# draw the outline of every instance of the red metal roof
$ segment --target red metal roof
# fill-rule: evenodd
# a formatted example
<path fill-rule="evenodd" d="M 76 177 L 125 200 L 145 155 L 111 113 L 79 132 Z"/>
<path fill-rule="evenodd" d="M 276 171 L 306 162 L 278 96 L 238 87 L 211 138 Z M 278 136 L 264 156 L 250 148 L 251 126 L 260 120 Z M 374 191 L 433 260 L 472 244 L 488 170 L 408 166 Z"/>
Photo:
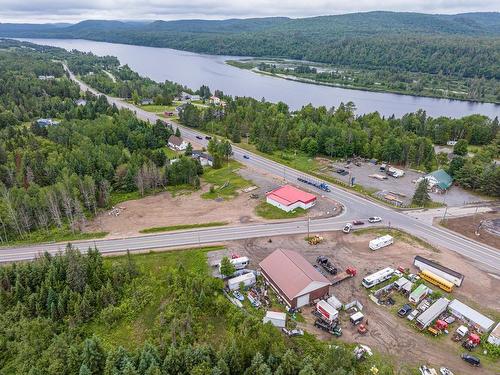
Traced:
<path fill-rule="evenodd" d="M 289 250 L 277 249 L 258 264 L 260 267 L 272 281 L 286 296 L 290 301 L 294 298 L 331 284 L 328 279 L 315 269 L 306 259 L 296 252 Z"/>
<path fill-rule="evenodd" d="M 284 185 L 266 194 L 266 196 L 284 205 L 288 206 L 293 204 L 297 202 L 302 202 L 306 204 L 316 200 L 316 196 L 301 190 L 290 185 Z"/>

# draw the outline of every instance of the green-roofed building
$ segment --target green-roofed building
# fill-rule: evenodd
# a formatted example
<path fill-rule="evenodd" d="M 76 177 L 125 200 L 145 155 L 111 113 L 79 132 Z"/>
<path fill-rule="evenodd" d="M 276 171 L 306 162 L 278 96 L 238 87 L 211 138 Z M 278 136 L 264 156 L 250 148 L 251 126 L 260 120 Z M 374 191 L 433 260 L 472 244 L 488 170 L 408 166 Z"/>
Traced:
<path fill-rule="evenodd" d="M 450 188 L 453 182 L 453 178 L 447 173 L 443 169 L 439 169 L 426 175 L 425 177 L 429 183 L 429 187 L 433 190 L 437 190 L 439 192 L 443 192 Z"/>

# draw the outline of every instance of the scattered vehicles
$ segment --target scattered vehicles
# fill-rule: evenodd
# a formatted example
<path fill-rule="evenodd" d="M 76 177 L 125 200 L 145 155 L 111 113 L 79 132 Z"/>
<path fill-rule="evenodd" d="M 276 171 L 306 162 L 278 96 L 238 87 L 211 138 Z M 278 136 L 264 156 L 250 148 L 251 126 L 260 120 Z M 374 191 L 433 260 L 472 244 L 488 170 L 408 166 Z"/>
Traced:
<path fill-rule="evenodd" d="M 423 365 L 419 367 L 420 374 L 423 375 L 438 375 L 435 369 L 434 368 L 430 368 L 424 365 Z"/>
<path fill-rule="evenodd" d="M 382 219 L 380 217 L 376 216 L 372 217 L 371 217 L 368 219 L 369 223 L 377 223 L 382 221 Z"/>
<path fill-rule="evenodd" d="M 471 355 L 467 354 L 468 353 L 463 353 L 461 356 L 462 360 L 463 360 L 476 367 L 480 366 L 480 359 Z"/>
<path fill-rule="evenodd" d="M 342 336 L 342 330 L 340 326 L 339 327 L 337 323 L 331 324 L 330 324 L 320 318 L 315 320 L 314 326 L 327 332 L 338 337 Z"/>
<path fill-rule="evenodd" d="M 205 136 L 206 141 L 207 140 L 211 140 L 213 138 L 210 136 Z"/>
<path fill-rule="evenodd" d="M 285 328 L 282 328 L 282 331 L 286 334 L 291 337 L 296 336 L 302 336 L 304 335 L 304 331 L 300 329 L 295 329 L 289 330 Z"/>
<path fill-rule="evenodd" d="M 246 267 L 249 263 L 249 258 L 247 257 L 237 257 L 239 258 L 234 258 L 230 259 L 230 261 L 234 266 L 236 270 L 240 270 L 246 268 Z M 219 262 L 219 273 L 221 265 Z"/>
<path fill-rule="evenodd" d="M 336 173 L 337 173 L 343 176 L 350 174 L 349 173 L 349 172 L 344 169 L 340 169 L 342 168 L 338 169 L 337 168 Z"/>
<path fill-rule="evenodd" d="M 197 135 L 196 137 L 197 139 L 202 140 L 203 139 L 202 136 Z"/>
<path fill-rule="evenodd" d="M 334 285 L 335 285 L 349 278 L 356 276 L 357 272 L 357 270 L 356 269 L 352 267 L 348 267 L 344 272 L 339 273 L 331 280 L 331 284 Z"/>
<path fill-rule="evenodd" d="M 404 317 L 408 315 L 412 310 L 412 308 L 409 304 L 405 304 L 399 309 L 398 314 L 400 317 Z"/>
<path fill-rule="evenodd" d="M 261 306 L 261 302 L 259 300 L 257 295 L 253 291 L 249 291 L 247 295 L 247 297 L 252 305 L 253 307 L 258 308 Z"/>
<path fill-rule="evenodd" d="M 459 326 L 452 336 L 452 340 L 456 342 L 458 342 L 462 340 L 468 333 L 469 331 L 467 327 L 463 325 Z"/>
<path fill-rule="evenodd" d="M 413 321 L 420 312 L 419 313 L 418 309 L 413 309 L 415 310 L 412 310 L 410 314 L 408 314 L 407 318 L 409 321 Z"/>
<path fill-rule="evenodd" d="M 323 256 L 318 256 L 316 260 L 316 262 L 320 265 L 329 273 L 333 275 L 336 275 L 338 271 L 334 264 L 330 262 L 330 261 L 327 257 Z"/>
<path fill-rule="evenodd" d="M 466 349 L 470 351 L 479 345 L 481 340 L 480 341 L 480 337 L 477 334 L 473 333 L 471 333 L 467 339 L 462 344 L 462 346 Z"/>
<path fill-rule="evenodd" d="M 445 367 L 441 367 L 440 370 L 441 375 L 454 375 L 454 373 L 452 371 Z"/>
<path fill-rule="evenodd" d="M 386 236 L 382 236 L 370 241 L 369 244 L 369 248 L 374 251 L 384 247 L 389 246 L 394 243 L 394 241 L 393 237 L 389 235 L 384 235 Z"/>
<path fill-rule="evenodd" d="M 447 330 L 448 326 L 448 325 L 445 321 L 441 320 L 437 320 L 435 324 L 431 327 L 428 328 L 428 330 L 432 335 L 437 336 Z"/>
<path fill-rule="evenodd" d="M 250 159 L 250 157 L 248 155 L 244 154 L 243 157 L 245 159 Z"/>
<path fill-rule="evenodd" d="M 232 293 L 235 298 L 240 301 L 244 301 L 244 297 L 239 291 L 235 290 L 236 291 L 232 291 L 234 292 Z"/>
<path fill-rule="evenodd" d="M 365 325 L 364 324 L 360 324 L 357 329 L 358 333 L 363 335 L 367 333 L 368 330 L 367 329 Z"/>
<path fill-rule="evenodd" d="M 352 231 L 353 225 L 350 223 L 348 223 L 344 226 L 343 231 L 343 232 L 347 234 L 350 233 L 351 229 Z"/>
<path fill-rule="evenodd" d="M 299 177 L 296 179 L 300 182 L 308 184 L 313 186 L 317 188 L 326 192 L 330 192 L 331 191 L 328 185 L 323 182 L 311 181 L 307 179 L 300 177 Z"/>
<path fill-rule="evenodd" d="M 452 292 L 454 285 L 453 283 L 427 270 L 424 270 L 420 272 L 420 277 L 425 280 L 436 286 L 449 293 Z"/>
<path fill-rule="evenodd" d="M 355 220 L 351 223 L 354 225 L 364 225 L 365 223 L 363 221 L 359 220 Z"/>

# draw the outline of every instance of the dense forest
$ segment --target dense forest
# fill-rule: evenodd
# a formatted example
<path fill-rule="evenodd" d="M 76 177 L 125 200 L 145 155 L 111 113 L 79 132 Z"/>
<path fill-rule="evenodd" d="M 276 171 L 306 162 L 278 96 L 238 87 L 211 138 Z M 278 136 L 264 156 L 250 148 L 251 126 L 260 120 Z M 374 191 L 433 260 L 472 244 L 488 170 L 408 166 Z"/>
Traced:
<path fill-rule="evenodd" d="M 222 116 L 220 109 L 213 107 L 202 110 L 193 105 L 185 106 L 180 116 L 181 122 L 192 127 L 198 127 L 228 138 L 237 143 L 248 136 L 248 141 L 256 146 L 257 150 L 267 153 L 282 151 L 302 152 L 311 156 L 324 155 L 336 158 L 359 156 L 366 158 L 374 158 L 392 163 L 429 171 L 442 167 L 448 169 L 457 182 L 463 186 L 493 196 L 500 196 L 500 167 L 493 161 L 499 157 L 500 129 L 498 118 L 493 119 L 480 115 L 472 115 L 457 119 L 442 117 L 436 118 L 428 117 L 424 111 L 408 114 L 399 119 L 394 117 L 384 118 L 377 113 L 356 116 L 354 103 L 341 104 L 338 108 L 328 110 L 324 107 L 316 108 L 309 105 L 296 112 L 291 112 L 285 103 L 274 104 L 249 98 L 236 98 L 226 97 L 228 103 Z M 447 141 L 461 139 L 468 144 L 481 146 L 473 158 L 466 156 L 467 152 L 455 155 L 450 162 L 446 156 L 435 154 L 434 144 L 445 145 Z"/>
<path fill-rule="evenodd" d="M 114 63 L 117 59 L 99 58 L 92 55 L 68 53 L 58 48 L 42 52 L 27 48 L 32 46 L 15 42 L 1 42 L 0 48 L 0 242 L 28 239 L 31 232 L 48 232 L 54 228 L 73 233 L 82 229 L 88 216 L 95 215 L 99 207 L 107 207 L 113 195 L 122 192 L 137 192 L 141 195 L 171 185 L 184 184 L 199 185 L 199 176 L 203 171 L 198 162 L 190 158 L 184 158 L 174 165 L 169 165 L 165 150 L 167 139 L 175 130 L 162 121 L 152 124 L 139 121 L 133 113 L 110 107 L 104 97 L 95 97 L 88 93 L 84 95 L 85 101 L 78 104 L 80 94 L 78 86 L 67 78 L 60 63 L 55 62 L 53 58 L 64 58 L 76 72 L 86 73 Z M 39 118 L 49 118 L 56 123 L 38 122 Z M 44 80 L 38 76 L 54 76 Z"/>
<path fill-rule="evenodd" d="M 339 342 L 332 346 L 308 336 L 297 340 L 289 340 L 270 324 L 263 325 L 259 317 L 236 308 L 222 295 L 222 281 L 208 275 L 205 253 L 192 251 L 183 255 L 171 254 L 186 259 L 161 269 L 159 306 L 150 304 L 156 293 L 147 282 L 141 282 L 155 267 L 142 270 L 135 260 L 145 260 L 141 255 L 103 259 L 96 249 L 89 249 L 85 255 L 70 247 L 64 253 L 53 256 L 46 254 L 33 262 L 0 267 L 0 374 L 56 375 L 188 375 L 344 375 L 367 374 L 374 364 L 379 370 L 378 375 L 394 374 L 390 363 L 369 357 L 364 361 L 356 361 L 352 353 L 352 348 Z M 145 340 L 143 331 L 135 333 L 140 337 L 128 337 L 127 341 L 138 342 L 138 349 L 128 349 L 109 341 L 104 341 L 96 331 L 118 331 L 121 323 L 129 324 L 145 312 L 157 318 L 143 329 L 149 332 Z M 162 258 L 150 253 L 147 257 L 157 257 L 155 265 L 162 264 Z M 194 259 L 197 263 L 196 268 L 189 265 Z"/>
<path fill-rule="evenodd" d="M 493 94 L 488 100 L 499 101 L 500 56 L 500 13 L 475 13 L 452 15 L 433 15 L 412 13 L 370 12 L 298 19 L 272 18 L 214 21 L 195 20 L 141 23 L 132 23 L 113 21 L 85 21 L 75 25 L 51 27 L 47 25 L 0 25 L 0 36 L 70 38 L 82 38 L 94 40 L 172 48 L 214 54 L 265 57 L 281 57 L 325 63 L 335 66 L 377 71 L 381 80 L 389 73 L 406 76 L 410 73 L 424 73 L 443 76 L 458 80 L 475 94 L 469 99 L 485 101 L 485 96 L 480 94 L 482 85 L 494 86 Z M 435 96 L 447 96 L 436 92 Z"/>

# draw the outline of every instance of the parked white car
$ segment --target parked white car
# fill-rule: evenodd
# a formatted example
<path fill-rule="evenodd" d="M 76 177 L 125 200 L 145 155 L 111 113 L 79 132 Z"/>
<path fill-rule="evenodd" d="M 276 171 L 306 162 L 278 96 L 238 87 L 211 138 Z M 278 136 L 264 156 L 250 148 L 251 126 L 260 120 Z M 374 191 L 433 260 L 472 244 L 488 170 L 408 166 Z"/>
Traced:
<path fill-rule="evenodd" d="M 445 367 L 441 367 L 440 369 L 440 373 L 443 375 L 454 375 L 454 373 L 452 371 Z"/>
<path fill-rule="evenodd" d="M 382 221 L 381 217 L 375 216 L 373 217 L 371 217 L 368 219 L 369 223 L 377 223 Z"/>
<path fill-rule="evenodd" d="M 352 228 L 353 227 L 351 223 L 348 223 L 344 226 L 343 231 L 345 233 L 350 233 L 350 232 Z"/>
<path fill-rule="evenodd" d="M 407 317 L 407 318 L 409 321 L 413 321 L 419 313 L 420 313 L 418 309 L 414 309 Z"/>

